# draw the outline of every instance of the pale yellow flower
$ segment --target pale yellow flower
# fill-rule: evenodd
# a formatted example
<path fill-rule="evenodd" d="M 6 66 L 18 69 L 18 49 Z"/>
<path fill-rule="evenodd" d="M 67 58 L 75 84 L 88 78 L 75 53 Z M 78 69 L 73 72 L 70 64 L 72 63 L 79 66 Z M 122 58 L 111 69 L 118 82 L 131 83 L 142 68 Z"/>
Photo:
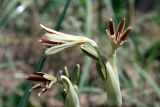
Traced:
<path fill-rule="evenodd" d="M 40 39 L 40 42 L 44 44 L 44 45 L 48 45 L 52 47 L 47 48 L 45 52 L 45 54 L 50 55 L 50 54 L 54 54 L 64 50 L 65 49 L 75 46 L 80 45 L 80 46 L 84 44 L 89 44 L 95 47 L 97 47 L 97 44 L 92 40 L 88 38 L 81 36 L 76 36 L 72 35 L 59 32 L 46 27 L 44 25 L 40 25 L 46 32 L 44 36 Z"/>

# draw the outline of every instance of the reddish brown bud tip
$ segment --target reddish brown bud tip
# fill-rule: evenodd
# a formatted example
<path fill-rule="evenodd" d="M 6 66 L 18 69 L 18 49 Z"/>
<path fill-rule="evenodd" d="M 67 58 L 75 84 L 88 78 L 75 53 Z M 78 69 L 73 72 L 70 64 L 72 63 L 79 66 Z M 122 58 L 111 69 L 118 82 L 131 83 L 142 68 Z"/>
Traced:
<path fill-rule="evenodd" d="M 29 90 L 32 91 L 41 90 L 43 87 L 42 88 L 41 84 L 38 84 L 34 86 Z"/>
<path fill-rule="evenodd" d="M 42 76 L 46 74 L 42 72 L 41 72 L 35 72 L 35 76 L 36 75 Z"/>
<path fill-rule="evenodd" d="M 39 42 L 42 43 L 50 45 L 55 44 L 59 44 L 57 42 L 49 41 L 51 40 L 40 39 Z"/>
<path fill-rule="evenodd" d="M 112 19 L 113 18 L 110 18 L 109 25 L 110 36 L 111 34 L 112 36 L 115 32 L 114 23 Z"/>
<path fill-rule="evenodd" d="M 30 81 L 37 82 L 44 82 L 48 80 L 42 77 L 44 76 L 34 75 L 28 75 L 30 76 L 26 76 L 26 79 Z"/>
<path fill-rule="evenodd" d="M 118 28 L 116 34 L 116 38 L 121 34 L 125 26 L 125 18 L 123 18 L 120 22 L 118 26 Z"/>
<path fill-rule="evenodd" d="M 121 36 L 120 41 L 124 41 L 127 37 L 129 33 L 132 29 L 132 27 L 130 25 L 124 32 Z"/>

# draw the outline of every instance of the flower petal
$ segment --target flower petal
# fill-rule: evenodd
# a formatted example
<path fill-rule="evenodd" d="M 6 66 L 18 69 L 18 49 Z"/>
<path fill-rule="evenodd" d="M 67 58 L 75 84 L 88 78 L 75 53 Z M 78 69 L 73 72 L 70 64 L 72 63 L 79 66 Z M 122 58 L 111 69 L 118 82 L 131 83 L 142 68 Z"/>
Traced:
<path fill-rule="evenodd" d="M 41 84 L 38 84 L 34 86 L 28 91 L 33 91 L 40 90 L 44 87 L 41 86 Z"/>
<path fill-rule="evenodd" d="M 76 36 L 72 35 L 59 32 L 52 29 L 48 28 L 41 24 L 40 25 L 43 29 L 49 33 L 54 34 L 58 36 L 60 36 L 69 40 L 72 39 L 70 40 L 81 39 L 83 38 L 84 39 L 87 37 L 80 36 Z"/>
<path fill-rule="evenodd" d="M 94 48 L 89 45 L 85 44 L 86 45 L 81 45 L 81 49 L 85 54 L 94 59 L 98 61 L 99 60 L 97 52 L 94 50 Z"/>
<path fill-rule="evenodd" d="M 59 44 L 59 42 L 56 42 L 44 39 L 40 39 L 39 42 L 45 45 L 48 45 Z"/>
<path fill-rule="evenodd" d="M 51 29 L 41 24 L 40 25 L 42 28 L 43 29 L 47 32 L 49 33 L 53 33 L 54 35 L 54 30 Z"/>
<path fill-rule="evenodd" d="M 110 36 L 111 34 L 112 36 L 115 32 L 114 23 L 112 19 L 113 18 L 110 18 L 109 25 Z"/>
<path fill-rule="evenodd" d="M 132 27 L 130 25 L 123 33 L 121 36 L 120 41 L 124 41 L 127 37 L 129 33 L 130 31 L 131 33 Z"/>
<path fill-rule="evenodd" d="M 43 75 L 44 78 L 51 81 L 57 81 L 57 78 L 54 76 L 47 74 Z"/>
<path fill-rule="evenodd" d="M 42 35 L 42 40 L 47 40 L 58 43 L 65 43 L 65 41 L 61 38 L 64 38 L 55 34 L 47 33 L 43 36 Z"/>
<path fill-rule="evenodd" d="M 64 49 L 75 46 L 81 44 L 80 42 L 71 42 L 67 43 L 59 45 L 49 48 L 45 51 L 45 54 L 50 55 L 50 54 L 54 54 L 64 50 Z"/>
<path fill-rule="evenodd" d="M 118 28 L 116 34 L 116 38 L 122 33 L 125 26 L 125 18 L 123 18 L 120 22 L 118 26 Z"/>
<path fill-rule="evenodd" d="M 28 75 L 30 76 L 26 76 L 26 79 L 30 81 L 37 82 L 43 82 L 48 80 L 42 77 L 44 76 L 36 75 Z"/>

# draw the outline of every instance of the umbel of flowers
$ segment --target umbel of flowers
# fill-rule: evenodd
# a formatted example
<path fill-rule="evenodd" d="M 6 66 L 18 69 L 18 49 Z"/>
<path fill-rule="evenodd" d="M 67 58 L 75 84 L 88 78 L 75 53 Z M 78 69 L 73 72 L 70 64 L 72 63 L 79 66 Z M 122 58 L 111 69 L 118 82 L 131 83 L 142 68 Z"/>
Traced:
<path fill-rule="evenodd" d="M 101 54 L 101 52 L 98 47 L 97 43 L 92 40 L 92 39 L 82 36 L 76 36 L 59 32 L 46 27 L 44 25 L 40 25 L 46 32 L 43 37 L 39 40 L 44 46 L 47 46 L 45 52 L 46 55 L 49 55 L 57 53 L 62 51 L 66 49 L 74 46 L 78 46 L 85 54 L 95 60 L 96 62 L 97 71 L 99 75 L 104 82 L 105 88 L 106 86 L 107 101 L 108 105 L 113 106 L 121 106 L 122 102 L 122 98 L 120 89 L 120 85 L 119 81 L 118 72 L 116 65 L 116 50 L 125 43 L 129 33 L 131 30 L 132 29 L 131 26 L 130 26 L 125 29 L 125 19 L 122 19 L 119 24 L 117 30 L 115 30 L 115 26 L 113 21 L 110 17 L 109 24 L 109 29 L 106 30 L 107 34 L 109 38 L 112 49 L 108 57 Z M 45 82 L 45 85 L 41 91 L 42 92 L 48 88 L 46 87 L 51 87 L 55 82 L 58 79 L 54 79 L 54 82 L 48 81 L 49 82 Z M 64 78 L 63 77 L 61 78 L 65 79 L 65 82 L 68 82 L 69 78 L 68 80 Z M 71 100 L 72 98 L 73 100 L 73 96 L 69 96 Z M 75 106 L 67 106 L 70 107 L 77 107 Z M 39 85 L 36 86 L 39 87 Z M 33 89 L 35 88 L 34 86 Z M 72 88 L 67 88 L 70 89 Z M 77 103 L 76 101 L 75 104 Z M 49 45 L 49 49 L 48 47 Z"/>
<path fill-rule="evenodd" d="M 77 64 L 73 71 L 71 72 L 73 73 L 69 73 L 67 68 L 66 66 L 62 72 L 60 73 L 63 73 L 59 76 L 55 76 L 44 73 L 41 72 L 26 76 L 26 79 L 33 82 L 37 83 L 37 84 L 33 86 L 30 90 L 31 92 L 36 91 L 40 91 L 38 92 L 38 96 L 39 96 L 57 84 L 59 85 L 57 86 L 60 86 L 61 91 L 63 94 L 63 95 L 65 102 L 64 107 L 80 107 L 79 99 L 78 96 L 77 92 L 78 92 L 77 82 L 78 82 L 80 72 L 80 68 L 79 64 Z"/>

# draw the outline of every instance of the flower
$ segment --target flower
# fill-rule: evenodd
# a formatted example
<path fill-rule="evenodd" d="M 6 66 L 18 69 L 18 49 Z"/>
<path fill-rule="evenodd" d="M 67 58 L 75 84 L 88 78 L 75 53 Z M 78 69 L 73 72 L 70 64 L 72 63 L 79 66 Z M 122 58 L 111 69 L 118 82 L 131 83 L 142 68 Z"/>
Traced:
<path fill-rule="evenodd" d="M 107 29 L 106 31 L 112 43 L 112 45 L 117 46 L 117 47 L 122 45 L 126 40 L 127 37 L 129 33 L 132 29 L 132 27 L 131 26 L 127 27 L 124 31 L 125 23 L 125 18 L 121 20 L 119 24 L 116 33 L 115 30 L 115 26 L 113 21 L 111 17 L 109 23 L 109 30 Z"/>
<path fill-rule="evenodd" d="M 64 107 L 80 107 L 80 104 L 79 99 L 73 84 L 71 82 L 68 77 L 67 77 L 63 75 L 61 75 L 60 78 L 65 85 L 66 86 L 65 91 L 66 89 L 66 95 Z"/>
<path fill-rule="evenodd" d="M 65 49 L 75 46 L 89 43 L 90 44 L 94 46 L 97 46 L 97 44 L 92 40 L 88 38 L 81 36 L 76 36 L 62 33 L 51 29 L 44 26 L 45 25 L 39 25 L 48 33 L 44 33 L 46 34 L 40 39 L 40 41 L 42 44 L 52 46 L 48 48 L 47 48 L 45 52 L 45 54 L 47 54 L 48 55 L 57 53 Z"/>
<path fill-rule="evenodd" d="M 38 83 L 39 84 L 34 85 L 30 90 L 31 91 L 35 91 L 40 90 L 40 92 L 38 94 L 39 97 L 42 93 L 46 92 L 46 90 L 51 88 L 57 81 L 57 80 L 58 79 L 53 76 L 43 73 L 37 73 L 33 75 L 30 75 L 26 76 L 26 79 L 30 81 Z"/>

